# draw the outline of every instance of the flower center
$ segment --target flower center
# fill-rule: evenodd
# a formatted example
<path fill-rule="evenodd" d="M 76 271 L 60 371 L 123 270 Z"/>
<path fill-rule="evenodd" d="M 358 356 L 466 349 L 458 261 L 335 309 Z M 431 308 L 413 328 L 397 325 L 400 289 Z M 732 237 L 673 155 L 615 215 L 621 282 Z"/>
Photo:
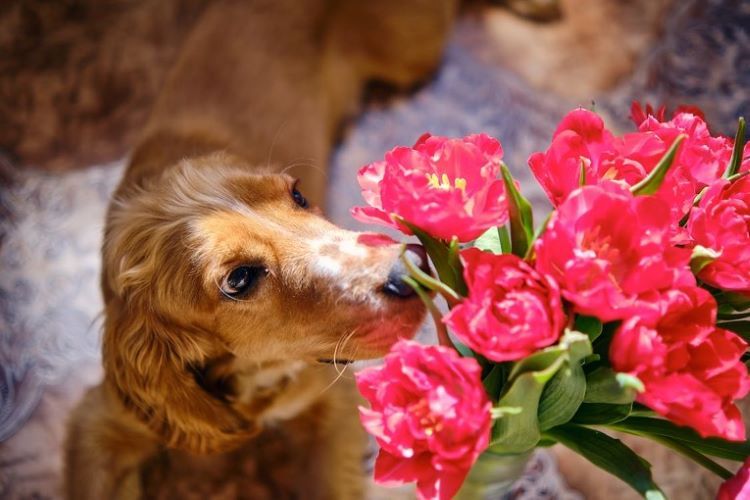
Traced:
<path fill-rule="evenodd" d="M 602 230 L 600 226 L 596 226 L 590 230 L 584 232 L 580 241 L 581 250 L 593 252 L 593 256 L 611 261 L 616 261 L 619 257 L 619 249 L 613 246 L 612 236 L 607 234 L 602 234 Z"/>
<path fill-rule="evenodd" d="M 452 184 L 447 174 L 443 173 L 440 179 L 437 174 L 433 173 L 431 174 L 426 174 L 429 185 L 434 188 L 444 190 L 458 189 L 465 192 L 467 182 L 466 179 L 458 177 L 454 179 Z"/>
<path fill-rule="evenodd" d="M 439 416 L 430 411 L 429 405 L 427 401 L 423 399 L 411 406 L 410 411 L 417 419 L 426 436 L 432 436 L 433 434 L 442 430 L 444 426 Z"/>
<path fill-rule="evenodd" d="M 579 249 L 575 250 L 577 257 L 587 259 L 604 261 L 609 262 L 607 274 L 610 280 L 616 289 L 621 290 L 620 284 L 624 278 L 622 275 L 625 268 L 623 262 L 624 257 L 621 250 L 614 244 L 612 235 L 608 234 L 602 234 L 602 229 L 599 225 L 583 233 Z M 591 283 L 592 276 L 581 277 L 583 281 L 587 281 Z"/>

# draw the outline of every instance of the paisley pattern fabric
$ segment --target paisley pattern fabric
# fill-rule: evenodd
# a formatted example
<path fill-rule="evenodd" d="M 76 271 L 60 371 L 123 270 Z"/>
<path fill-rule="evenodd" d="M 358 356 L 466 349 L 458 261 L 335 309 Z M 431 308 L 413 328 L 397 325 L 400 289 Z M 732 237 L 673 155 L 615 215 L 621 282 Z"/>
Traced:
<path fill-rule="evenodd" d="M 59 175 L 12 169 L 0 160 L 0 179 L 10 178 L 10 185 L 0 188 L 0 498 L 59 498 L 60 451 L 66 415 L 85 388 L 99 380 L 101 298 L 98 290 L 99 254 L 103 219 L 108 199 L 122 172 L 124 161 Z M 350 207 L 360 202 L 354 172 L 397 144 L 410 144 L 425 131 L 456 137 L 479 130 L 501 138 L 506 151 L 506 160 L 541 216 L 547 199 L 534 181 L 524 162 L 531 151 L 544 148 L 559 117 L 576 104 L 531 89 L 513 73 L 481 62 L 474 45 L 482 37 L 461 35 L 474 27 L 465 22 L 459 25 L 437 78 L 413 95 L 383 104 L 372 103 L 354 124 L 334 155 L 330 178 L 331 193 L 328 212 L 335 222 L 350 227 L 361 227 L 347 215 Z M 614 127 L 626 128 L 629 105 L 633 98 L 676 105 L 684 102 L 702 106 L 715 130 L 730 135 L 735 118 L 750 107 L 750 3 L 745 0 L 698 0 L 676 3 L 659 42 L 637 65 L 631 78 L 612 91 L 597 98 L 596 105 Z M 563 482 L 549 452 L 537 451 L 523 479 L 515 486 L 513 498 L 579 498 Z"/>

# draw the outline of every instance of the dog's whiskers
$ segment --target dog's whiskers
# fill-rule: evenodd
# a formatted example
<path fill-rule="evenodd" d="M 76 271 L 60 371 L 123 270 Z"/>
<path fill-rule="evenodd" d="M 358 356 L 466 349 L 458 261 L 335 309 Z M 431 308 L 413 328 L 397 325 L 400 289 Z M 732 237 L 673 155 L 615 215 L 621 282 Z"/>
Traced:
<path fill-rule="evenodd" d="M 286 166 L 281 172 L 281 174 L 285 174 L 287 172 L 291 169 L 298 167 L 304 167 L 311 168 L 319 172 L 323 177 L 323 178 L 327 178 L 327 174 L 326 171 L 315 164 L 313 159 L 301 159 Z"/>
<path fill-rule="evenodd" d="M 349 363 L 344 364 L 343 368 L 339 369 L 337 364 L 338 352 L 341 348 L 342 351 L 346 346 L 347 342 L 356 334 L 357 329 L 356 328 L 348 334 L 339 339 L 334 349 L 333 359 L 332 359 L 334 368 L 337 372 L 337 376 L 325 388 L 320 391 L 319 396 L 323 394 L 332 388 L 344 375 L 349 364 Z M 356 355 L 357 348 L 354 354 Z"/>
<path fill-rule="evenodd" d="M 287 124 L 289 120 L 287 118 L 279 125 L 273 137 L 268 153 L 266 165 L 267 168 L 270 168 L 272 160 L 272 156 L 274 148 L 279 137 L 283 129 Z"/>
<path fill-rule="evenodd" d="M 334 349 L 333 358 L 333 364 L 334 368 L 340 376 L 342 375 L 348 365 L 348 363 L 345 364 L 343 370 L 339 371 L 337 364 L 338 355 L 339 351 L 343 351 L 349 341 L 357 332 L 357 327 L 350 332 L 350 333 L 346 335 L 341 337 L 337 343 Z"/>

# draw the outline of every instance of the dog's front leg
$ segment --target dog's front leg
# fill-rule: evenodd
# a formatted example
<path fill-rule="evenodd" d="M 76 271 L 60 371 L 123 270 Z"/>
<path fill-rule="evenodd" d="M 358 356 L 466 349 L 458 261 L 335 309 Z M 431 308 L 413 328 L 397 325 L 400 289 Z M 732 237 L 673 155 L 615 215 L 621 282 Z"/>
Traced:
<path fill-rule="evenodd" d="M 311 482 L 317 485 L 315 499 L 354 500 L 364 498 L 366 487 L 366 479 L 364 467 L 364 461 L 368 440 L 358 418 L 357 405 L 360 401 L 352 380 L 341 379 L 329 392 L 326 399 L 311 410 L 317 414 L 312 418 L 320 424 L 317 434 L 317 444 L 311 452 L 309 458 L 309 474 L 316 477 L 310 477 Z"/>
<path fill-rule="evenodd" d="M 121 411 L 117 411 L 119 406 L 105 395 L 106 390 L 103 385 L 91 389 L 71 415 L 65 447 L 65 497 L 72 500 L 99 500 L 103 499 L 124 500 L 136 500 L 142 498 L 141 478 L 141 464 L 157 451 L 156 443 L 135 419 Z"/>

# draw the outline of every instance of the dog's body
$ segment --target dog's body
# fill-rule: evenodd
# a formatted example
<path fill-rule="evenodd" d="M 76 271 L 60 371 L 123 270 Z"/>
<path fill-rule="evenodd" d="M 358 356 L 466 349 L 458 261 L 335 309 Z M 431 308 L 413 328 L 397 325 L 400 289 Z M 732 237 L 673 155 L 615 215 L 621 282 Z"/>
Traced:
<path fill-rule="evenodd" d="M 412 336 L 424 312 L 416 297 L 384 295 L 383 286 L 398 258 L 399 246 L 377 237 L 340 230 L 309 209 L 285 169 L 314 165 L 324 167 L 342 119 L 355 109 L 365 82 L 374 78 L 405 87 L 425 78 L 436 66 L 454 10 L 454 2 L 424 0 L 365 2 L 340 0 L 272 1 L 211 3 L 195 26 L 163 88 L 111 206 L 104 234 L 102 286 L 105 303 L 104 356 L 105 382 L 90 391 L 72 415 L 66 449 L 66 495 L 73 499 L 134 498 L 359 498 L 364 493 L 361 464 L 365 441 L 356 416 L 356 394 L 349 379 L 335 383 L 338 370 L 317 360 L 362 359 L 381 356 L 398 336 Z M 315 204 L 324 201 L 325 177 L 315 168 L 298 169 L 302 188 Z"/>

